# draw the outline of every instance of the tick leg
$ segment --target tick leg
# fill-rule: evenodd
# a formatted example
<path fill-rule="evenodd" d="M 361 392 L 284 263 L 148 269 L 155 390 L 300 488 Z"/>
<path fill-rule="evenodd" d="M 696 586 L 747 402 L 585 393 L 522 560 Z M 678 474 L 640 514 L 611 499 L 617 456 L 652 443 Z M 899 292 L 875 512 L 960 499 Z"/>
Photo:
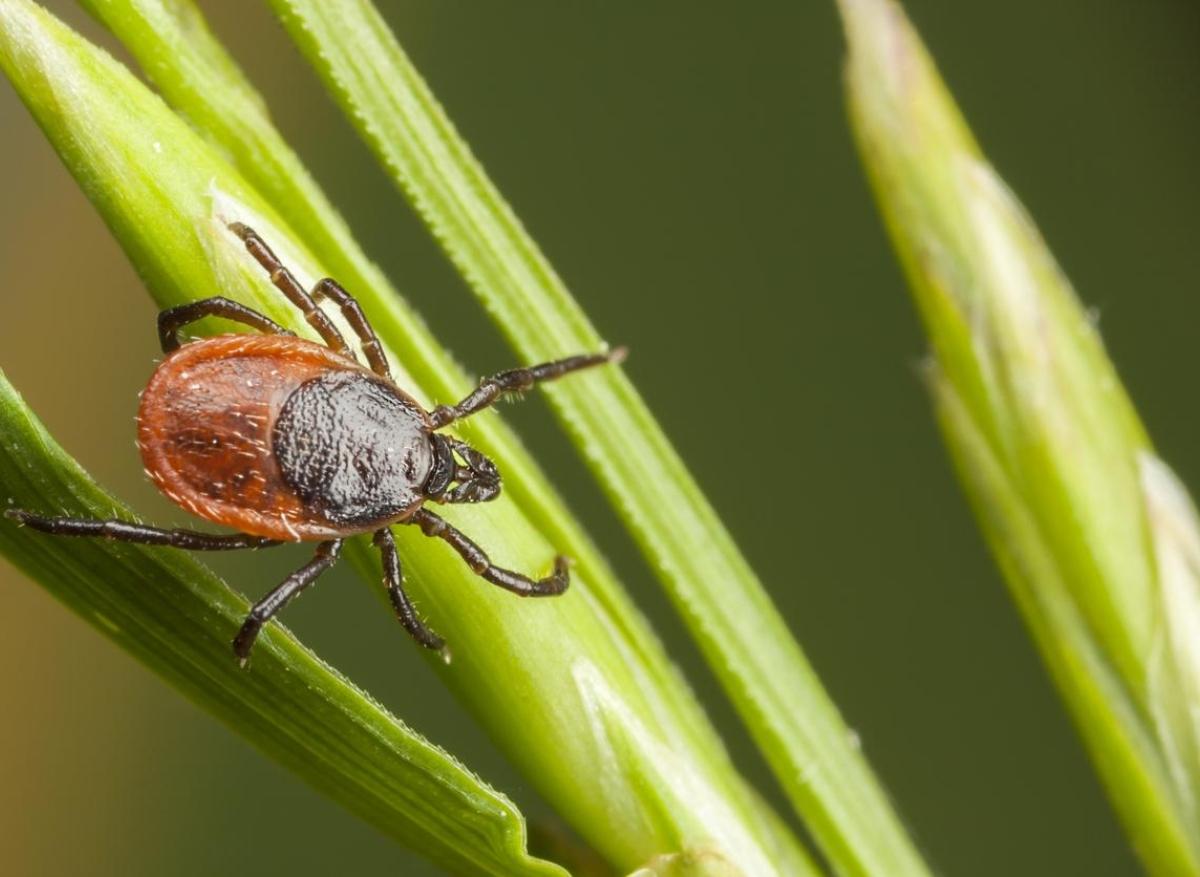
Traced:
<path fill-rule="evenodd" d="M 23 510 L 9 509 L 4 512 L 5 517 L 44 533 L 61 536 L 97 537 L 115 541 L 167 546 L 186 550 L 207 551 L 262 548 L 280 545 L 281 541 L 243 534 L 220 535 L 185 529 L 165 529 L 113 520 L 41 516 Z"/>
<path fill-rule="evenodd" d="M 566 557 L 556 556 L 554 573 L 537 581 L 518 573 L 493 566 L 484 551 L 466 536 L 443 519 L 429 510 L 421 508 L 406 522 L 418 525 L 425 535 L 442 539 L 451 545 L 475 573 L 487 581 L 521 596 L 551 596 L 563 593 L 569 585 L 568 563 Z"/>
<path fill-rule="evenodd" d="M 163 352 L 169 353 L 182 345 L 178 335 L 179 330 L 189 324 L 209 316 L 214 316 L 245 324 L 267 334 L 293 335 L 289 331 L 264 315 L 237 302 L 223 297 L 213 297 L 160 311 L 158 318 L 158 330 Z"/>
<path fill-rule="evenodd" d="M 421 620 L 403 588 L 403 576 L 399 557 L 395 545 L 394 537 L 390 529 L 384 528 L 375 532 L 373 540 L 382 555 L 385 585 L 398 619 L 413 638 L 424 647 L 434 650 L 442 650 L 445 641 L 426 626 Z"/>
<path fill-rule="evenodd" d="M 627 351 L 622 347 L 606 353 L 579 355 L 537 365 L 504 371 L 481 381 L 478 388 L 454 406 L 438 406 L 430 413 L 435 429 L 439 429 L 454 421 L 470 416 L 492 405 L 503 395 L 528 390 L 538 383 L 556 379 L 571 372 L 611 362 L 619 362 L 624 359 Z"/>
<path fill-rule="evenodd" d="M 247 661 L 255 641 L 263 626 L 305 588 L 311 584 L 326 570 L 336 562 L 342 546 L 342 539 L 336 539 L 320 543 L 312 560 L 295 572 L 253 606 L 232 644 L 234 653 L 243 665 Z"/>
<path fill-rule="evenodd" d="M 243 241 L 247 250 L 269 274 L 271 282 L 303 313 L 307 321 L 331 349 L 349 358 L 353 355 L 337 327 L 324 312 L 317 306 L 312 297 L 299 283 L 255 231 L 242 223 L 234 222 L 228 228 Z"/>
<path fill-rule="evenodd" d="M 311 293 L 313 299 L 318 302 L 324 299 L 328 299 L 337 305 L 346 320 L 358 336 L 362 344 L 362 349 L 373 371 L 391 381 L 392 377 L 386 357 L 377 336 L 357 301 L 342 287 L 335 281 L 327 277 L 318 282 Z"/>

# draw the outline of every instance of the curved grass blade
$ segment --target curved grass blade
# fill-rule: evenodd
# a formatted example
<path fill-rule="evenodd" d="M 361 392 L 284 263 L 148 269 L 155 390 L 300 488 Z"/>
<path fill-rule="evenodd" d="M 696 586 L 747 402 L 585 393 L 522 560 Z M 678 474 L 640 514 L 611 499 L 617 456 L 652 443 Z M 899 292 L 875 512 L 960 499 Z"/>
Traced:
<path fill-rule="evenodd" d="M 1094 327 L 1024 209 L 985 160 L 913 27 L 893 0 L 839 0 L 849 46 L 846 75 L 852 122 L 880 207 L 935 350 L 929 380 L 941 424 L 966 490 L 1002 570 L 1137 849 L 1152 874 L 1175 877 L 1200 873 L 1200 533 L 1188 495 L 1155 454 Z"/>
<path fill-rule="evenodd" d="M 655 569 L 799 813 L 839 872 L 848 875 L 922 875 L 928 873 L 833 705 L 757 579 L 630 382 L 615 369 L 584 386 L 561 384 L 548 390 L 552 404 Z M 369 1 L 357 0 L 331 5 L 312 0 L 269 0 L 299 46 L 521 356 L 532 362 L 600 345 L 600 337 L 486 175 Z"/>
<path fill-rule="evenodd" d="M 433 625 L 455 645 L 455 662 L 438 669 L 524 772 L 571 823 L 615 864 L 629 869 L 662 855 L 701 850 L 712 860 L 733 863 L 746 874 L 815 873 L 769 812 L 757 806 L 704 724 L 694 727 L 699 710 L 678 708 L 690 698 L 677 679 L 641 664 L 642 645 L 630 639 L 628 619 L 614 616 L 586 576 L 579 575 L 565 598 L 527 603 L 484 587 L 447 548 L 406 528 L 397 529 L 410 589 Z M 308 334 L 225 227 L 232 219 L 248 223 L 265 236 L 305 284 L 321 276 L 307 246 L 229 165 L 120 66 L 24 0 L 0 0 L 0 52 L 5 68 L 65 162 L 80 181 L 160 303 L 172 304 L 220 291 Z M 481 509 L 457 507 L 446 514 L 493 550 L 497 563 L 536 571 L 548 567 L 554 550 L 510 498 Z M 260 642 L 269 648 L 282 633 L 269 627 Z M 638 719 L 636 729 L 612 720 L 613 713 Z M 677 687 L 664 690 L 664 677 Z"/>
<path fill-rule="evenodd" d="M 444 751 L 420 737 L 282 631 L 256 653 L 253 672 L 244 672 L 230 657 L 228 642 L 249 606 L 208 569 L 184 553 L 94 540 L 53 540 L 0 519 L 0 552 L 75 612 L 215 716 L 304 779 L 390 835 L 456 873 L 484 875 L 560 875 L 566 872 L 526 854 L 523 820 L 513 804 L 485 784 Z M 0 490 L 10 506 L 88 516 L 117 516 L 133 521 L 130 512 L 96 486 L 74 460 L 55 443 L 0 372 Z"/>

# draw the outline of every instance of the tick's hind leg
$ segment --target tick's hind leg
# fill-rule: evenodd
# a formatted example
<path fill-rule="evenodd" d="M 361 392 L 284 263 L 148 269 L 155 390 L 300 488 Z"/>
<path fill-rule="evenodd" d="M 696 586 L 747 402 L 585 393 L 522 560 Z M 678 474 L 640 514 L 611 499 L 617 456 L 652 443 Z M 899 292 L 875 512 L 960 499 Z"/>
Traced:
<path fill-rule="evenodd" d="M 158 318 L 158 330 L 163 352 L 168 354 L 182 345 L 178 335 L 180 329 L 205 317 L 214 316 L 248 325 L 266 334 L 293 335 L 289 331 L 264 315 L 237 302 L 223 297 L 213 297 L 167 309 L 160 312 Z"/>
<path fill-rule="evenodd" d="M 622 347 L 606 353 L 579 355 L 537 365 L 504 371 L 481 381 L 477 389 L 454 406 L 438 405 L 431 413 L 434 429 L 439 429 L 454 421 L 467 417 L 489 407 L 504 395 L 529 390 L 537 383 L 553 380 L 572 372 L 612 362 L 620 362 L 626 356 L 626 349 Z"/>
<path fill-rule="evenodd" d="M 386 528 L 376 531 L 373 542 L 380 550 L 383 562 L 384 580 L 389 597 L 399 620 L 412 637 L 425 648 L 441 651 L 444 647 L 444 640 L 424 625 L 403 588 L 403 576 L 399 557 L 395 545 L 394 537 L 390 529 Z"/>
<path fill-rule="evenodd" d="M 487 581 L 521 596 L 551 596 L 563 593 L 569 585 L 568 561 L 563 556 L 556 557 L 554 572 L 546 578 L 534 580 L 519 573 L 493 566 L 485 552 L 466 536 L 443 519 L 429 510 L 422 508 L 411 517 L 408 522 L 419 526 L 425 535 L 442 539 L 451 545 L 475 573 Z"/>
<path fill-rule="evenodd" d="M 17 509 L 9 509 L 4 512 L 5 517 L 38 531 L 56 536 L 94 537 L 141 544 L 167 546 L 187 550 L 204 551 L 250 549 L 280 545 L 280 541 L 244 534 L 212 534 L 194 530 L 158 528 L 109 519 L 88 519 L 43 516 Z"/>
<path fill-rule="evenodd" d="M 268 273 L 271 281 L 303 314 L 308 322 L 330 348 L 349 358 L 353 356 L 338 328 L 316 304 L 313 299 L 255 231 L 242 223 L 234 222 L 228 228 L 243 241 L 247 250 Z"/>
<path fill-rule="evenodd" d="M 342 540 L 337 539 L 319 543 L 313 558 L 254 605 L 232 643 L 234 652 L 242 664 L 246 663 L 258 634 L 266 623 L 303 590 L 312 583 L 326 570 L 336 562 L 342 546 Z"/>

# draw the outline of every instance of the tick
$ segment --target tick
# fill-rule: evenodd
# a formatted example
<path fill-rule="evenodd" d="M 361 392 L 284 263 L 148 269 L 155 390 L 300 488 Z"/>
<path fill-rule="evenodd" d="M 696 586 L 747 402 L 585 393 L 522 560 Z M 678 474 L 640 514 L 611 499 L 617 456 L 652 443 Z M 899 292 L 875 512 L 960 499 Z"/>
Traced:
<path fill-rule="evenodd" d="M 92 537 L 202 551 L 265 548 L 298 541 L 317 542 L 314 557 L 253 606 L 231 645 L 244 664 L 262 627 L 337 560 L 346 537 L 370 532 L 381 554 L 388 595 L 402 626 L 424 647 L 441 650 L 445 642 L 422 622 L 404 590 L 402 571 L 391 527 L 403 523 L 450 544 L 479 577 L 523 597 L 563 594 L 569 582 L 566 558 L 557 556 L 552 574 L 538 580 L 493 565 L 480 547 L 427 507 L 428 503 L 473 503 L 491 500 L 501 492 L 501 478 L 492 460 L 442 429 L 490 406 L 503 396 L 584 368 L 621 360 L 625 351 L 581 355 L 492 375 L 456 405 L 426 409 L 394 382 L 383 348 L 356 300 L 332 279 L 323 279 L 307 292 L 256 233 L 241 223 L 228 226 L 325 343 L 303 340 L 264 315 L 221 296 L 163 310 L 157 320 L 164 356 L 142 394 L 138 418 L 138 444 L 148 476 L 168 498 L 200 518 L 240 531 L 233 535 L 152 527 L 116 520 L 49 517 L 14 509 L 5 514 L 24 525 L 51 535 Z M 209 315 L 241 323 L 263 334 L 229 334 L 183 343 L 179 334 L 184 327 Z M 325 300 L 336 306 L 358 337 L 368 368 L 363 366 L 327 314 L 317 304 Z"/>

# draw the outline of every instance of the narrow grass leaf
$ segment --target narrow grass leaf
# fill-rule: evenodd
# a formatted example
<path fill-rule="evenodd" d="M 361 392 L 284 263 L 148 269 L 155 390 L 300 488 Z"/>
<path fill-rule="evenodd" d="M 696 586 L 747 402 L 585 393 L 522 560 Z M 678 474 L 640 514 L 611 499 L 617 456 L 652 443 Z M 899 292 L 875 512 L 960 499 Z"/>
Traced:
<path fill-rule="evenodd" d="M 1188 494 L 1157 458 L 1088 316 L 1026 213 L 983 156 L 915 32 L 894 0 L 839 0 L 850 49 L 846 77 L 853 126 L 889 230 L 935 350 L 929 380 L 946 440 L 993 551 L 1134 843 L 1152 874 L 1175 877 L 1200 873 L 1200 699 L 1200 656 L 1194 635 L 1200 628 L 1200 533 Z"/>
<path fill-rule="evenodd" d="M 553 406 L 651 562 L 789 796 L 838 872 L 848 875 L 926 874 L 926 869 L 832 704 L 766 593 L 628 379 L 614 368 L 583 385 L 562 383 L 549 390 Z M 371 4 L 358 0 L 332 6 L 311 0 L 270 0 L 293 37 L 521 356 L 535 362 L 604 343 L 470 152 Z"/>
<path fill-rule="evenodd" d="M 243 671 L 231 657 L 228 644 L 249 606 L 208 569 L 183 553 L 95 540 L 55 540 L 0 520 L 0 552 L 85 620 L 266 753 L 391 836 L 455 873 L 478 875 L 552 875 L 566 872 L 525 854 L 524 824 L 515 806 L 439 748 L 420 737 L 281 630 L 255 654 L 253 672 Z M 0 372 L 0 492 L 5 506 L 134 520 L 129 511 L 95 485 L 48 434 Z"/>

